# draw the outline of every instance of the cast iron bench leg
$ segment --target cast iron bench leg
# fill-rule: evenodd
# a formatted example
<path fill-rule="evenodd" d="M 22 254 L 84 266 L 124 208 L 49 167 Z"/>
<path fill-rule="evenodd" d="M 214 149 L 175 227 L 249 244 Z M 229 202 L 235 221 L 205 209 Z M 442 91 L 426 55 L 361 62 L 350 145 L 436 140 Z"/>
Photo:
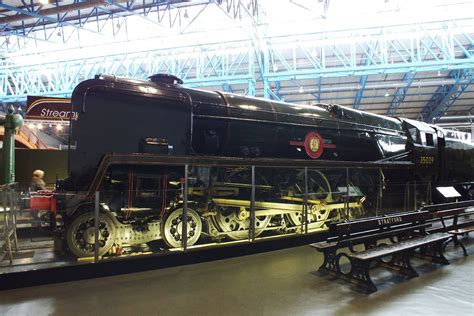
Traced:
<path fill-rule="evenodd" d="M 433 242 L 427 245 L 420 248 L 420 252 L 421 256 L 430 258 L 433 262 L 441 264 L 449 264 L 449 262 L 446 258 L 443 253 L 443 248 L 444 250 L 443 243 L 447 240 L 441 240 L 439 241 Z"/>
<path fill-rule="evenodd" d="M 338 271 L 337 268 L 336 250 L 335 249 L 332 249 L 328 250 L 324 250 L 323 252 L 324 256 L 324 260 L 323 264 L 319 267 L 318 271 L 321 272 L 329 273 L 333 274 L 337 274 Z"/>
<path fill-rule="evenodd" d="M 462 248 L 464 256 L 468 256 L 466 249 L 464 245 L 460 240 L 459 242 L 458 235 L 456 234 L 454 234 L 451 240 L 452 240 L 455 246 L 458 245 Z M 447 244 L 449 242 L 448 240 Z"/>
<path fill-rule="evenodd" d="M 371 260 L 359 260 L 354 258 L 350 258 L 351 266 L 351 270 L 350 275 L 353 280 L 355 280 L 355 283 L 366 290 L 369 293 L 376 292 L 377 288 L 370 278 L 369 270 L 370 268 Z"/>
<path fill-rule="evenodd" d="M 410 277 L 417 277 L 418 274 L 411 264 L 410 257 L 414 251 L 413 250 L 409 251 L 403 251 L 392 254 L 392 258 L 389 262 L 385 262 L 380 259 L 381 265 L 389 269 L 393 270 Z"/>

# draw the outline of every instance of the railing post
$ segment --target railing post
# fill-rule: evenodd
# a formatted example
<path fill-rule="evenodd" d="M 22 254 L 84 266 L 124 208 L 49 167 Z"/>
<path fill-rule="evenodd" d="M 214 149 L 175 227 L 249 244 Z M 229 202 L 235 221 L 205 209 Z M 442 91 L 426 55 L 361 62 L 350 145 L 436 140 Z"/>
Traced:
<path fill-rule="evenodd" d="M 10 186 L 8 189 L 9 198 L 10 210 L 10 218 L 12 226 L 12 232 L 14 240 L 15 246 L 15 251 L 19 251 L 18 243 L 17 230 L 16 215 L 16 211 L 17 211 L 14 199 L 14 191 Z"/>
<path fill-rule="evenodd" d="M 255 241 L 255 197 L 256 193 L 255 186 L 255 166 L 251 166 L 251 186 L 252 186 L 251 190 L 251 194 L 250 215 L 250 228 L 249 230 L 251 243 Z"/>
<path fill-rule="evenodd" d="M 346 194 L 344 202 L 345 203 L 344 207 L 345 211 L 345 215 L 348 220 L 349 218 L 349 208 L 348 210 L 349 202 L 349 189 L 350 191 L 349 182 L 349 168 L 346 168 Z"/>
<path fill-rule="evenodd" d="M 382 208 L 383 190 L 383 174 L 381 168 L 378 169 L 379 173 L 379 182 L 377 199 L 376 216 L 378 216 Z"/>
<path fill-rule="evenodd" d="M 182 225 L 182 245 L 183 251 L 187 250 L 187 233 L 188 214 L 187 210 L 188 206 L 188 179 L 189 165 L 187 164 L 186 163 L 184 172 L 185 172 L 184 182 L 183 203 Z"/>
<path fill-rule="evenodd" d="M 95 193 L 95 202 L 94 223 L 94 263 L 98 262 L 99 258 L 99 204 L 100 198 L 99 193 L 97 190 Z"/>
<path fill-rule="evenodd" d="M 308 169 L 306 166 L 304 169 L 304 190 L 303 209 L 303 216 L 302 225 L 304 225 L 304 233 L 307 234 L 308 232 Z M 303 226 L 302 229 L 303 231 Z"/>
<path fill-rule="evenodd" d="M 414 204 L 414 211 L 416 211 L 417 207 L 417 194 L 416 196 L 417 191 L 417 187 L 416 180 L 414 182 L 414 187 L 413 185 L 414 190 L 413 194 Z"/>

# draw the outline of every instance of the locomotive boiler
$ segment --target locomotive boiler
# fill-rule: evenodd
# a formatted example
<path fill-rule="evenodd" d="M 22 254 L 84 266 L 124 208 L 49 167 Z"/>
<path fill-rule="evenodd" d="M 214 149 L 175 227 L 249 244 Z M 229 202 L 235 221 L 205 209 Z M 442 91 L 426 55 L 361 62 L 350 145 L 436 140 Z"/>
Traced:
<path fill-rule="evenodd" d="M 416 167 L 411 176 L 426 179 L 433 183 L 461 181 L 469 182 L 474 179 L 474 146 L 465 140 L 446 138 L 447 132 L 438 127 L 409 119 L 387 117 L 330 104 L 301 105 L 272 101 L 227 93 L 184 88 L 180 79 L 170 75 L 156 75 L 145 81 L 100 75 L 79 84 L 72 94 L 72 110 L 79 118 L 71 122 L 69 164 L 69 177 L 57 185 L 58 212 L 64 219 L 63 236 L 69 250 L 78 257 L 93 255 L 93 217 L 92 192 L 101 191 L 100 236 L 100 254 L 104 255 L 117 243 L 134 245 L 162 239 L 169 248 L 181 247 L 183 223 L 187 225 L 187 245 L 193 245 L 203 238 L 210 240 L 241 240 L 247 238 L 250 227 L 249 217 L 251 186 L 249 169 L 236 167 L 222 169 L 205 166 L 193 168 L 190 186 L 186 191 L 189 202 L 187 218 L 183 221 L 183 169 L 173 164 L 173 158 L 194 157 L 234 157 L 257 161 L 273 158 L 298 161 L 305 160 L 322 160 L 348 162 L 364 162 L 411 161 Z M 311 231 L 325 230 L 329 221 L 340 219 L 343 210 L 350 210 L 353 215 L 361 212 L 372 187 L 362 178 L 351 180 L 354 194 L 337 193 L 333 190 L 344 185 L 341 176 L 330 171 L 316 170 L 303 174 L 302 167 L 289 170 L 263 169 L 254 177 L 255 236 L 297 232 L 305 222 Z M 304 177 L 309 177 L 309 190 L 303 199 Z M 305 202 L 309 210 L 303 220 L 302 206 Z"/>

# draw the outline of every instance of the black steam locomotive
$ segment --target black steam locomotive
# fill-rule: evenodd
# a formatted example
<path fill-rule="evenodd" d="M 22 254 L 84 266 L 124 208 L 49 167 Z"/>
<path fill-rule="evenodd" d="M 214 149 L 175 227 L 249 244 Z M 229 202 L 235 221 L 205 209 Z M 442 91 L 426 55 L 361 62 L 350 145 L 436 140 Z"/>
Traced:
<path fill-rule="evenodd" d="M 187 190 L 187 219 L 183 222 L 183 163 L 187 157 L 215 157 L 216 162 L 222 163 L 223 157 L 236 157 L 262 163 L 273 157 L 294 162 L 294 168 L 279 169 L 261 168 L 255 178 L 255 236 L 300 232 L 305 222 L 308 226 L 307 231 L 325 230 L 328 222 L 340 218 L 342 210 L 350 209 L 353 215 L 360 212 L 373 189 L 366 178 L 351 179 L 352 194 L 336 193 L 336 188 L 345 187 L 344 177 L 332 171 L 312 170 L 303 177 L 309 177 L 309 187 L 304 201 L 302 160 L 314 160 L 352 162 L 411 162 L 414 167 L 407 175 L 433 183 L 474 181 L 474 146 L 467 141 L 449 138 L 442 128 L 413 120 L 392 118 L 359 111 L 337 105 L 318 104 L 310 106 L 284 103 L 219 92 L 213 92 L 184 88 L 180 79 L 170 75 L 154 75 L 148 82 L 102 75 L 78 84 L 72 95 L 72 111 L 78 114 L 76 122 L 71 120 L 69 165 L 70 177 L 57 184 L 58 211 L 64 219 L 64 237 L 71 252 L 80 257 L 93 255 L 93 192 L 101 191 L 100 236 L 100 255 L 108 254 L 115 244 L 140 244 L 162 239 L 168 247 L 181 247 L 183 226 L 186 222 L 187 245 L 191 246 L 204 239 L 215 241 L 248 239 L 251 185 L 249 168 L 236 166 L 221 168 L 196 164 L 191 170 Z M 302 206 L 306 202 L 308 207 L 307 220 L 303 220 Z"/>

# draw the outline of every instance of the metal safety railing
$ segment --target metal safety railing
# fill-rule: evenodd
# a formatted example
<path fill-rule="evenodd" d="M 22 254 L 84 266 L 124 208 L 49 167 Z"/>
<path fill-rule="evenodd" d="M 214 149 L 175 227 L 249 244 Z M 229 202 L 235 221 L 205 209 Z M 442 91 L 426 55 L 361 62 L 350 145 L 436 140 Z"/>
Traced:
<path fill-rule="evenodd" d="M 39 138 L 37 134 L 30 129 L 27 125 L 23 125 L 19 130 L 17 135 L 16 137 L 23 139 L 24 143 L 28 144 L 28 146 L 33 148 L 36 149 L 49 149 L 49 147 Z"/>
<path fill-rule="evenodd" d="M 2 212 L 0 229 L 1 227 L 2 240 L 0 244 L 0 248 L 2 249 L 1 260 L 7 255 L 11 265 L 13 261 L 13 248 L 15 252 L 19 251 L 17 233 L 17 211 L 19 207 L 16 190 L 15 192 L 16 183 L 0 186 L 0 211 Z"/>

